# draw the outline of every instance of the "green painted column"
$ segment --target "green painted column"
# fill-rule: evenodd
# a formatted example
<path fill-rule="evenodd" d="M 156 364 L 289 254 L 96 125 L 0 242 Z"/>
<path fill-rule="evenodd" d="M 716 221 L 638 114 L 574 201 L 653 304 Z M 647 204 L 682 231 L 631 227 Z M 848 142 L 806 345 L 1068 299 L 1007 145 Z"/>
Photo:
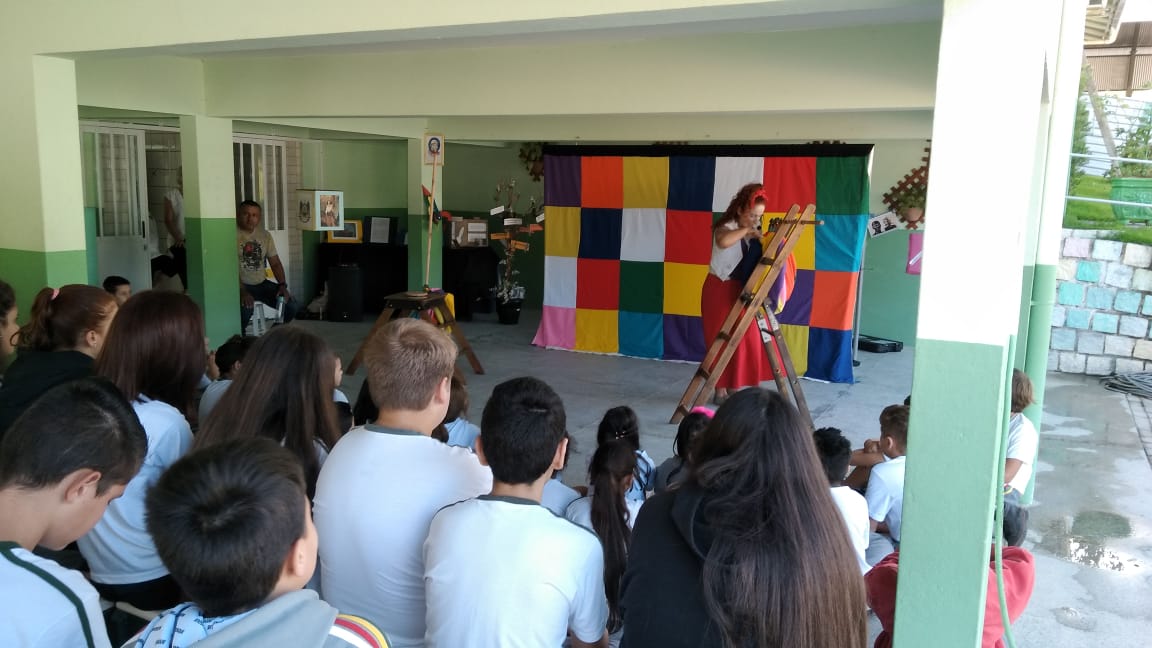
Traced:
<path fill-rule="evenodd" d="M 0 195 L 5 196 L 5 204 L 19 207 L 0 210 L 0 277 L 12 285 L 16 292 L 21 322 L 25 322 L 32 298 L 43 287 L 88 282 L 89 268 L 83 200 L 75 67 L 72 60 L 41 56 L 10 56 L 0 56 L 0 81 L 5 89 L 4 119 L 0 121 L 0 148 L 8 162 L 0 175 Z"/>
<path fill-rule="evenodd" d="M 895 647 L 976 648 L 981 642 L 992 542 L 993 517 L 1002 466 L 1001 445 L 1006 429 L 1009 385 L 1005 379 L 1015 360 L 1012 344 L 1020 323 L 1026 225 L 1031 197 L 1043 81 L 1046 26 L 1058 24 L 1048 3 L 1035 0 L 1007 3 L 996 0 L 944 0 L 933 125 L 932 173 L 927 195 L 924 252 L 915 353 L 911 417 L 904 491 L 900 570 L 894 638 Z M 993 162 L 1003 182 L 972 184 L 972 172 Z M 972 42 L 1008 42 L 1014 42 L 1013 56 L 1005 58 L 988 48 L 972 48 Z M 996 222 L 992 233 L 972 224 L 989 220 Z M 995 146 L 989 148 L 989 132 L 995 132 Z"/>
<path fill-rule="evenodd" d="M 1033 383 L 1037 403 L 1025 411 L 1037 430 L 1042 430 L 1042 416 L 1051 332 L 1051 317 L 1055 301 L 1062 224 L 1066 201 L 1069 164 L 1083 58 L 1083 36 L 1086 0 L 1066 0 L 1063 5 L 1057 56 L 1050 58 L 1049 66 L 1053 68 L 1050 93 L 1050 116 L 1046 135 L 1047 155 L 1044 161 L 1042 190 L 1039 194 L 1040 215 L 1035 254 L 1035 274 L 1033 284 L 1028 336 L 1026 342 L 1024 370 Z M 1032 503 L 1036 472 L 1022 499 L 1023 504 Z"/>
<path fill-rule="evenodd" d="M 232 120 L 196 115 L 187 115 L 180 118 L 181 136 L 181 156 L 184 178 L 184 197 L 189 279 L 188 293 L 202 308 L 210 344 L 215 348 L 230 336 L 240 332 L 240 310 L 235 216 L 232 143 Z"/>
<path fill-rule="evenodd" d="M 432 188 L 432 166 L 423 164 L 423 139 L 408 139 L 408 146 L 408 286 L 408 290 L 419 290 L 424 287 L 425 251 L 429 249 L 428 240 L 428 213 L 421 186 Z M 430 273 L 428 279 L 429 286 L 433 288 L 442 287 L 442 227 L 435 225 L 432 232 Z M 444 165 L 436 167 L 434 197 L 438 206 L 443 209 Z"/>

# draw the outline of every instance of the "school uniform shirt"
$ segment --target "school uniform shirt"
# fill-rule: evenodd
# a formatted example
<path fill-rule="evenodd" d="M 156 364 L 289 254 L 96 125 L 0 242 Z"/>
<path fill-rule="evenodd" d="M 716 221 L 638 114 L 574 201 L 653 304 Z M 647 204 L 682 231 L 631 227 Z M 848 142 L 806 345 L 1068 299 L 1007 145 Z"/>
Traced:
<path fill-rule="evenodd" d="M 586 496 L 575 500 L 567 507 L 564 516 L 570 521 L 594 533 L 591 517 L 592 497 Z M 629 529 L 633 528 L 636 519 L 643 504 L 643 501 L 626 500 L 626 506 L 629 516 L 627 522 Z"/>
<path fill-rule="evenodd" d="M 163 472 L 190 449 L 193 438 L 189 424 L 179 410 L 164 402 L 140 397 L 131 404 L 147 435 L 148 446 L 142 467 L 128 484 L 123 495 L 110 503 L 104 515 L 91 531 L 77 541 L 80 549 L 89 564 L 92 581 L 102 584 L 115 585 L 142 583 L 168 575 L 147 530 L 145 520 L 145 495 Z"/>
<path fill-rule="evenodd" d="M 451 446 L 464 447 L 475 451 L 475 440 L 479 437 L 480 433 L 479 427 L 462 417 L 460 417 L 444 425 L 448 433 L 447 444 Z"/>
<path fill-rule="evenodd" d="M 655 463 L 647 453 L 642 449 L 636 451 L 637 461 L 636 475 L 631 488 L 626 494 L 626 499 L 643 502 L 646 496 L 646 492 L 654 490 L 655 482 Z"/>
<path fill-rule="evenodd" d="M 212 382 L 204 388 L 198 407 L 198 420 L 201 426 L 203 425 L 212 411 L 229 388 L 233 381 L 230 379 L 222 379 Z"/>
<path fill-rule="evenodd" d="M 868 506 L 864 497 L 854 490 L 846 486 L 831 487 L 832 497 L 844 520 L 862 574 L 868 572 L 870 567 L 866 560 L 865 556 L 870 540 L 870 528 Z"/>
<path fill-rule="evenodd" d="M 567 509 L 570 504 L 581 497 L 579 492 L 563 483 L 559 477 L 554 477 L 545 484 L 542 496 L 541 505 L 559 516 L 564 516 Z"/>
<path fill-rule="evenodd" d="M 1039 439 L 1036 429 L 1030 420 L 1021 413 L 1017 413 L 1010 418 L 1008 446 L 1006 459 L 1016 459 L 1022 462 L 1018 472 L 1008 485 L 1018 492 L 1023 493 L 1031 479 L 1034 468 L 1033 464 L 1036 459 Z"/>
<path fill-rule="evenodd" d="M 65 568 L 53 561 L 37 556 L 12 542 L 0 542 L 0 618 L 0 645 L 33 648 L 52 648 L 91 647 L 106 648 L 110 646 L 97 592 L 79 572 Z"/>
<path fill-rule="evenodd" d="M 876 465 L 872 468 L 865 496 L 867 501 L 869 517 L 874 521 L 888 523 L 889 534 L 894 541 L 899 542 L 900 537 L 905 469 L 905 456 L 900 456 Z"/>
<path fill-rule="evenodd" d="M 424 639 L 426 648 L 531 648 L 563 645 L 569 628 L 580 641 L 593 642 L 602 638 L 609 617 L 603 582 L 603 551 L 596 536 L 528 499 L 486 495 L 446 507 L 434 517 L 424 547 L 424 582 L 427 601 L 427 630 Z"/>
<path fill-rule="evenodd" d="M 322 598 L 345 613 L 372 619 L 389 634 L 393 647 L 422 646 L 425 630 L 425 608 L 423 544 L 433 517 L 442 507 L 491 491 L 491 472 L 467 449 L 449 446 L 418 432 L 371 425 L 352 429 L 331 451 L 318 478 L 313 513 L 322 542 L 319 550 Z M 461 557 L 477 557 L 470 550 Z"/>

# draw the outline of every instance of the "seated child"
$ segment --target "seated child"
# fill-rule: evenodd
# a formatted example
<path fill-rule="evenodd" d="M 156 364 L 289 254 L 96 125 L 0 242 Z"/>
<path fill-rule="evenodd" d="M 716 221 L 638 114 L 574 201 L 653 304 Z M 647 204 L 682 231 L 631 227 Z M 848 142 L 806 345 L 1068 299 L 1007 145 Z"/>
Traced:
<path fill-rule="evenodd" d="M 636 477 L 627 495 L 628 499 L 643 501 L 647 492 L 652 491 L 654 487 L 655 463 L 640 446 L 639 425 L 637 416 L 631 408 L 626 406 L 616 406 L 606 412 L 599 425 L 597 435 L 597 446 L 610 442 L 621 442 L 627 444 L 637 455 Z"/>
<path fill-rule="evenodd" d="M 571 503 L 581 497 L 581 493 L 562 482 L 563 469 L 567 466 L 573 445 L 570 436 L 566 433 L 565 438 L 568 442 L 565 449 L 563 464 L 560 468 L 552 471 L 552 478 L 546 482 L 542 494 L 541 505 L 558 515 L 563 516 Z"/>
<path fill-rule="evenodd" d="M 132 288 L 129 280 L 121 276 L 112 275 L 105 278 L 102 284 L 103 289 L 114 297 L 118 306 L 122 306 L 132 294 Z"/>
<path fill-rule="evenodd" d="M 364 619 L 340 614 L 311 590 L 302 589 L 316 569 L 318 537 L 311 515 L 301 463 L 287 450 L 265 437 L 228 440 L 188 454 L 167 469 L 147 496 L 148 527 L 166 567 L 190 600 L 155 617 L 125 648 L 213 646 L 387 647 L 387 640 L 377 628 Z"/>
<path fill-rule="evenodd" d="M 1009 422 L 1007 454 L 1004 477 L 1006 498 L 1015 504 L 1027 487 L 1031 479 L 1037 454 L 1039 438 L 1036 430 L 1031 421 L 1023 415 L 1023 410 L 1034 403 L 1033 384 L 1025 373 L 1017 369 L 1013 371 L 1011 398 L 1011 417 Z"/>
<path fill-rule="evenodd" d="M 341 435 L 347 433 L 354 425 L 352 407 L 347 396 L 340 388 L 344 373 L 343 371 L 342 360 L 338 354 L 334 352 L 333 354 L 335 362 L 335 375 L 333 399 L 336 406 L 338 421 L 339 432 Z"/>
<path fill-rule="evenodd" d="M 816 449 L 831 487 L 831 494 L 844 520 L 862 573 L 866 573 L 870 568 L 866 560 L 866 553 L 869 543 L 871 530 L 867 502 L 859 493 L 844 485 L 842 481 L 847 472 L 849 460 L 852 452 L 850 441 L 836 428 L 827 427 L 818 429 L 813 433 Z"/>
<path fill-rule="evenodd" d="M 240 369 L 247 353 L 258 338 L 253 336 L 246 336 L 234 335 L 216 350 L 214 357 L 214 361 L 219 373 L 219 377 L 207 385 L 203 391 L 198 408 L 198 421 L 202 424 L 207 420 L 208 416 L 232 383 Z"/>
<path fill-rule="evenodd" d="M 493 483 L 491 493 L 443 507 L 432 520 L 423 549 L 426 620 L 425 647 L 561 646 L 571 630 L 572 647 L 606 646 L 608 611 L 605 595 L 603 550 L 594 535 L 540 506 L 543 487 L 563 461 L 566 443 L 566 422 L 562 401 L 550 387 L 536 378 L 517 378 L 496 386 L 482 416 L 476 455 L 492 469 Z"/>
<path fill-rule="evenodd" d="M 476 438 L 480 435 L 480 428 L 466 419 L 469 402 L 469 398 L 465 382 L 462 378 L 454 375 L 451 382 L 451 393 L 448 409 L 443 423 L 448 435 L 447 441 L 448 445 L 468 448 L 474 450 Z"/>
<path fill-rule="evenodd" d="M 57 551 L 81 537 L 101 518 L 109 502 L 119 496 L 143 463 L 148 437 L 132 409 L 116 387 L 101 379 L 84 378 L 55 387 L 36 400 L 14 423 L 0 444 L 0 609 L 0 632 L 4 645 L 52 648 L 63 646 L 109 647 L 110 643 L 97 592 L 81 573 L 65 568 L 55 562 L 32 553 L 37 546 Z"/>
<path fill-rule="evenodd" d="M 865 441 L 865 449 L 853 452 L 849 464 L 857 466 L 844 481 L 845 485 L 864 493 L 867 502 L 872 531 L 866 557 L 868 563 L 873 564 L 899 545 L 902 514 L 903 489 L 909 410 L 909 405 L 890 405 L 883 410 L 879 418 L 881 439 Z"/>
<path fill-rule="evenodd" d="M 691 460 L 691 445 L 696 436 L 707 427 L 711 420 L 714 412 L 710 409 L 703 407 L 697 407 L 681 420 L 674 443 L 674 455 L 662 463 L 655 471 L 654 489 L 657 493 L 665 491 L 686 479 L 688 465 Z"/>
<path fill-rule="evenodd" d="M 1035 581 L 1035 568 L 1033 555 L 1021 546 L 1027 534 L 1028 510 L 1007 502 L 1004 506 L 1003 534 L 1004 544 L 1002 559 L 1005 594 L 1010 621 L 1015 622 L 1025 610 L 1032 593 Z M 869 604 L 881 623 L 883 630 L 877 637 L 873 648 L 889 648 L 892 644 L 892 635 L 894 627 L 899 560 L 899 551 L 887 556 L 864 576 Z M 1002 648 L 1004 631 L 995 570 L 994 545 L 990 557 L 984 624 L 981 646 L 985 648 Z"/>

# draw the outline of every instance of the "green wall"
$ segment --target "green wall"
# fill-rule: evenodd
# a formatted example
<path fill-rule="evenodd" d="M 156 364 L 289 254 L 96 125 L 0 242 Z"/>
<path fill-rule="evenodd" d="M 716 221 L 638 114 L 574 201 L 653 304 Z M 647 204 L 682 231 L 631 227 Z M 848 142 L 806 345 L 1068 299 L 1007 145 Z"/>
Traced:
<path fill-rule="evenodd" d="M 349 208 L 378 208 L 393 207 L 406 208 L 407 156 L 407 140 L 388 141 L 378 140 L 374 141 L 324 141 L 322 149 L 322 182 L 325 186 L 315 188 L 344 191 L 345 210 Z"/>

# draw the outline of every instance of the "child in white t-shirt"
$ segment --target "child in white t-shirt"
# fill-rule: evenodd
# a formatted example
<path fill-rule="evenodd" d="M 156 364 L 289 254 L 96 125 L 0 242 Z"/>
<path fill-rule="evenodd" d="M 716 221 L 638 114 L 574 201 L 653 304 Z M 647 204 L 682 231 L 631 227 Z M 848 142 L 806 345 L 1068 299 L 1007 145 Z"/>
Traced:
<path fill-rule="evenodd" d="M 598 447 L 610 442 L 619 442 L 627 444 L 637 455 L 637 466 L 633 483 L 627 494 L 629 500 L 643 501 L 649 492 L 653 491 L 655 486 L 655 463 L 641 447 L 640 441 L 638 417 L 631 407 L 619 406 L 607 410 L 598 427 L 597 442 Z"/>
<path fill-rule="evenodd" d="M 474 648 L 496 648 L 506 646 L 561 646 L 568 637 L 573 647 L 606 646 L 608 611 L 604 587 L 604 558 L 600 543 L 591 532 L 555 515 L 540 505 L 544 485 L 563 463 L 566 446 L 566 421 L 562 401 L 551 388 L 536 378 L 517 378 L 496 386 L 482 416 L 476 455 L 492 469 L 493 483 L 491 493 L 447 506 L 436 514 L 429 529 L 423 552 L 427 623 L 424 645 L 428 648 L 467 646 Z"/>
<path fill-rule="evenodd" d="M 880 416 L 881 436 L 877 444 L 887 460 L 872 467 L 870 471 L 865 496 L 867 501 L 872 535 L 869 546 L 884 547 L 879 551 L 871 547 L 867 555 L 871 565 L 887 554 L 886 540 L 890 539 L 892 546 L 898 549 L 901 536 L 902 509 L 905 469 L 905 457 L 908 431 L 909 407 L 902 405 L 890 405 L 883 410 Z"/>
<path fill-rule="evenodd" d="M 1017 369 L 1013 371 L 1011 399 L 1011 414 L 1008 433 L 1008 444 L 1004 476 L 1006 497 L 1018 498 L 1025 491 L 1032 477 L 1034 463 L 1037 457 L 1039 436 L 1031 421 L 1023 415 L 1023 410 L 1035 402 L 1032 383 L 1025 373 Z"/>
<path fill-rule="evenodd" d="M 4 644 L 32 648 L 70 646 L 105 647 L 110 645 L 97 592 L 81 574 L 32 553 L 37 546 L 58 551 L 84 534 L 101 518 L 110 501 L 118 497 L 141 466 L 147 449 L 147 435 L 126 400 L 110 382 L 88 378 L 63 384 L 45 393 L 20 416 L 0 442 L 0 609 L 0 634 Z"/>
<path fill-rule="evenodd" d="M 867 503 L 863 496 L 843 484 L 852 452 L 851 442 L 836 428 L 826 427 L 815 430 L 814 435 L 817 452 L 829 481 L 833 498 L 843 518 L 862 573 L 866 573 L 869 569 L 865 554 L 869 544 L 871 530 Z"/>

